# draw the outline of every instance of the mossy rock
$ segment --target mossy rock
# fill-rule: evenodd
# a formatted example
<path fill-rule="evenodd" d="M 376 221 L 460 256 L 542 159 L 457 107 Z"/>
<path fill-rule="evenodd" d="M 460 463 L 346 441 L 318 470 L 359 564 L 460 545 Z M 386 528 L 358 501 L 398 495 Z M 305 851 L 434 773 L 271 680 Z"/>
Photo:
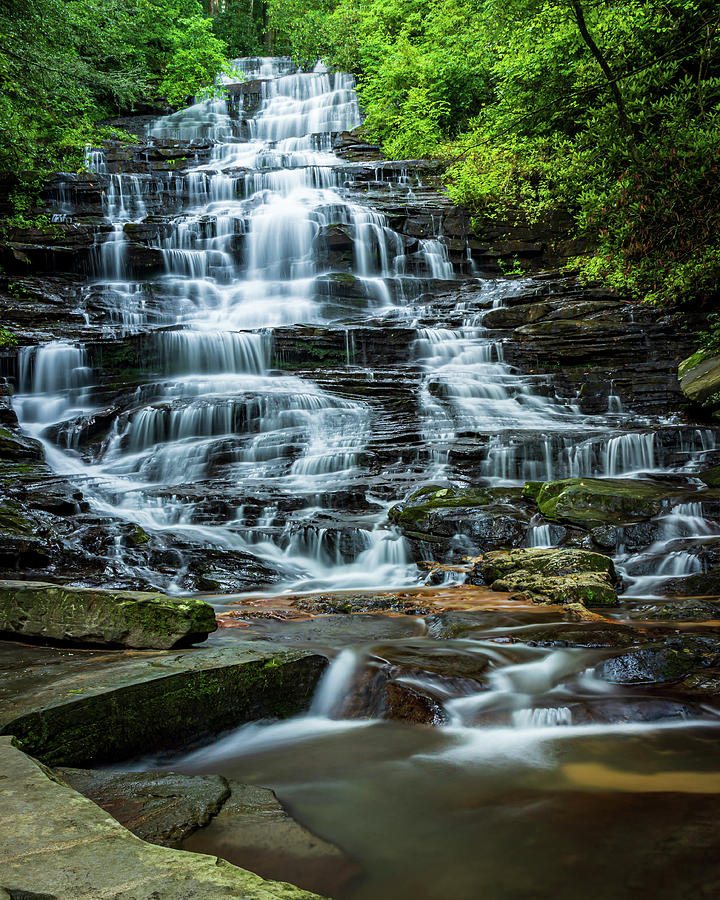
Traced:
<path fill-rule="evenodd" d="M 720 356 L 717 351 L 701 350 L 682 362 L 678 369 L 681 390 L 685 396 L 692 404 L 710 412 L 720 409 Z"/>
<path fill-rule="evenodd" d="M 580 602 L 590 606 L 604 606 L 617 604 L 617 595 L 614 588 L 615 572 L 612 560 L 600 554 L 583 550 L 532 548 L 506 551 L 497 551 L 485 554 L 477 567 L 485 583 L 491 585 L 493 590 L 530 594 L 535 601 L 563 604 Z"/>
<path fill-rule="evenodd" d="M 542 515 L 553 520 L 566 522 L 590 529 L 607 524 L 629 524 L 651 518 L 657 515 L 675 499 L 679 501 L 684 498 L 682 492 L 651 483 L 632 479 L 615 479 L 571 478 L 562 480 L 542 483 L 539 488 L 536 482 L 529 482 L 524 489 L 524 495 L 534 499 Z"/>
<path fill-rule="evenodd" d="M 720 465 L 718 465 L 698 473 L 697 477 L 710 488 L 720 488 Z"/>
<path fill-rule="evenodd" d="M 217 628 L 214 610 L 208 603 L 195 598 L 176 598 L 147 592 L 111 591 L 93 588 L 76 588 L 39 582 L 0 581 L 0 632 L 11 635 L 78 644 L 121 646 L 139 649 L 143 648 L 166 649 L 203 640 Z"/>
<path fill-rule="evenodd" d="M 43 453 L 42 446 L 39 441 L 13 432 L 6 428 L 0 426 L 0 460 L 7 462 L 18 462 L 39 461 L 43 459 Z"/>
<path fill-rule="evenodd" d="M 98 663 L 79 668 L 66 666 L 59 656 L 54 680 L 34 682 L 30 674 L 0 708 L 0 734 L 14 735 L 20 747 L 48 764 L 87 767 L 186 745 L 260 718 L 287 718 L 307 710 L 328 660 L 315 653 L 284 648 L 261 641 L 247 642 L 237 641 L 229 648 L 195 648 L 182 652 L 105 655 Z"/>
<path fill-rule="evenodd" d="M 618 601 L 617 594 L 608 576 L 602 573 L 585 573 L 576 575 L 554 576 L 537 575 L 524 571 L 518 571 L 496 580 L 492 585 L 493 590 L 530 594 L 534 601 L 558 604 L 582 603 L 588 606 L 609 606 L 616 605 Z"/>
<path fill-rule="evenodd" d="M 490 583 L 511 573 L 522 570 L 531 574 L 543 576 L 562 576 L 586 573 L 597 573 L 606 574 L 614 580 L 615 574 L 613 562 L 609 557 L 594 552 L 574 549 L 531 548 L 525 549 L 496 551 L 484 554 L 479 566 L 486 583 Z"/>
<path fill-rule="evenodd" d="M 417 528 L 434 510 L 452 508 L 477 508 L 486 506 L 493 502 L 494 496 L 489 490 L 459 489 L 430 485 L 422 488 L 411 495 L 405 502 L 392 507 L 389 511 L 388 517 L 391 522 L 403 528 Z"/>
<path fill-rule="evenodd" d="M 30 537 L 37 533 L 37 522 L 25 514 L 21 506 L 11 501 L 6 501 L 0 505 L 0 533 L 8 534 L 14 536 Z"/>

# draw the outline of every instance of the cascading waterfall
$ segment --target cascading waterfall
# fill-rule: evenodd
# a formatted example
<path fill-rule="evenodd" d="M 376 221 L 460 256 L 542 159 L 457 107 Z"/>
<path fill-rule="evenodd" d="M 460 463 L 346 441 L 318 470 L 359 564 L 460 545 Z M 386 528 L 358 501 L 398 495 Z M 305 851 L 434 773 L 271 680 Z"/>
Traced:
<path fill-rule="evenodd" d="M 137 387 L 100 447 L 78 452 L 82 417 L 93 413 L 93 376 L 83 349 L 61 341 L 22 351 L 16 408 L 26 429 L 45 440 L 49 458 L 58 471 L 84 474 L 88 498 L 101 513 L 123 517 L 157 532 L 181 528 L 190 539 L 250 553 L 293 574 L 288 587 L 400 585 L 420 578 L 403 538 L 386 524 L 387 503 L 373 500 L 368 477 L 376 424 L 372 404 L 277 370 L 272 329 L 303 324 L 339 326 L 344 335 L 346 367 L 357 365 L 354 325 L 376 316 L 415 325 L 421 317 L 423 291 L 455 277 L 438 216 L 430 223 L 433 234 L 413 241 L 392 230 L 386 216 L 348 191 L 343 163 L 332 151 L 332 136 L 361 123 L 353 77 L 318 67 L 312 72 L 298 72 L 288 60 L 257 58 L 235 63 L 242 79 L 257 79 L 258 103 L 245 109 L 244 81 L 225 76 L 231 97 L 200 102 L 155 122 L 149 130 L 152 140 L 186 140 L 190 158 L 195 141 L 205 141 L 205 157 L 184 171 L 149 175 L 110 173 L 103 152 L 88 147 L 86 167 L 108 179 L 102 207 L 109 229 L 96 251 L 96 289 L 112 293 L 121 334 L 148 328 L 155 382 Z M 503 343 L 483 327 L 483 312 L 469 311 L 458 325 L 418 327 L 413 353 L 422 373 L 418 393 L 422 445 L 417 453 L 416 478 L 449 476 L 453 446 L 469 439 L 479 447 L 476 477 L 493 485 L 571 476 L 635 476 L 661 469 L 668 452 L 699 454 L 715 446 L 711 431 L 681 438 L 669 451 L 652 431 L 619 431 L 621 408 L 610 384 L 608 406 L 615 433 L 580 413 L 574 402 L 556 397 L 550 376 L 521 375 L 505 361 Z M 232 498 L 226 518 L 212 524 L 195 518 L 195 501 L 176 499 L 175 488 L 198 484 Z M 527 286 L 521 279 L 478 281 L 482 309 L 501 307 Z M 540 547 L 552 542 L 552 529 L 541 521 L 528 528 L 527 544 Z M 132 260 L 140 247 L 158 271 L 149 282 L 133 275 L 145 263 Z M 176 213 L 159 221 L 155 213 L 158 194 Z M 149 248 L 134 241 L 139 233 L 155 235 Z M 338 521 L 337 511 L 351 505 L 359 510 Z M 256 516 L 257 504 L 272 512 L 271 520 Z"/>

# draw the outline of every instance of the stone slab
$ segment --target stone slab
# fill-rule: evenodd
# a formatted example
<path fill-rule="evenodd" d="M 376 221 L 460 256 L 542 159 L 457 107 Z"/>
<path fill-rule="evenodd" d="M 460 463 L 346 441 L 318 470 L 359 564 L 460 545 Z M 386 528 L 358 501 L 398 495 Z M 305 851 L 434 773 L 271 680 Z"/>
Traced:
<path fill-rule="evenodd" d="M 3 891 L 11 897 L 40 895 L 47 900 L 111 900 L 217 900 L 224 897 L 251 900 L 317 900 L 317 895 L 285 883 L 271 882 L 216 857 L 176 850 L 147 843 L 132 834 L 95 804 L 52 776 L 44 767 L 12 746 L 11 738 L 0 738 L 0 897 Z"/>
<path fill-rule="evenodd" d="M 124 646 L 131 648 L 167 649 L 204 640 L 217 627 L 213 607 L 198 598 L 175 598 L 159 593 L 72 587 L 42 582 L 0 580 L 0 632 L 24 637 L 77 644 Z"/>
<path fill-rule="evenodd" d="M 16 735 L 22 749 L 52 765 L 91 766 L 184 745 L 193 740 L 203 739 L 248 721 L 265 717 L 288 717 L 308 708 L 317 682 L 327 664 L 326 658 L 308 651 L 283 649 L 267 642 L 238 642 L 231 648 L 188 649 L 182 652 L 90 653 L 0 645 L 0 663 L 7 663 L 0 677 L 0 734 Z"/>

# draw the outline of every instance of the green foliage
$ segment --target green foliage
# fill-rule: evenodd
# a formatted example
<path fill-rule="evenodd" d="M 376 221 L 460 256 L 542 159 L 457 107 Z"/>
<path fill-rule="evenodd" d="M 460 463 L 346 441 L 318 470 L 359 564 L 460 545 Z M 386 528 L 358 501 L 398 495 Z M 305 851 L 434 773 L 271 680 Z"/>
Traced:
<path fill-rule="evenodd" d="M 228 0 L 212 18 L 213 33 L 227 46 L 227 53 L 231 58 L 260 55 L 263 51 L 264 21 L 265 8 L 263 3 L 252 0 Z"/>
<path fill-rule="evenodd" d="M 14 347 L 17 343 L 17 338 L 5 327 L 0 325 L 0 349 Z"/>
<path fill-rule="evenodd" d="M 309 63 L 320 58 L 357 74 L 367 133 L 393 157 L 436 156 L 448 161 L 446 183 L 451 196 L 478 215 L 539 221 L 558 210 L 572 215 L 576 237 L 583 238 L 592 251 L 575 262 L 589 278 L 600 278 L 625 291 L 654 302 L 708 301 L 720 292 L 720 16 L 716 0 L 310 0 L 269 0 L 270 18 L 298 60 Z"/>
<path fill-rule="evenodd" d="M 32 204 L 33 188 L 42 183 L 42 174 L 54 170 L 78 170 L 83 164 L 85 144 L 98 142 L 104 136 L 95 123 L 106 117 L 126 112 L 161 95 L 175 105 L 213 83 L 225 64 L 225 43 L 212 32 L 211 23 L 205 18 L 200 0 L 16 0 L 0 2 L 0 170 L 19 173 L 20 181 L 16 196 L 16 212 Z"/>

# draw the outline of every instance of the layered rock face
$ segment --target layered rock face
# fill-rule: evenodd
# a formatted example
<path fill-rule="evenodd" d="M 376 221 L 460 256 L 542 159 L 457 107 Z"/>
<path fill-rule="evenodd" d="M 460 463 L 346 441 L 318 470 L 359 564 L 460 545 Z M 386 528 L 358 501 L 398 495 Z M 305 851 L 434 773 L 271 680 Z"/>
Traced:
<path fill-rule="evenodd" d="M 2 354 L 7 383 L 0 439 L 5 496 L 0 514 L 0 567 L 4 576 L 116 589 L 225 592 L 263 587 L 324 588 L 404 585 L 425 577 L 417 562 L 456 563 L 465 555 L 556 543 L 609 553 L 658 543 L 667 517 L 701 502 L 700 518 L 714 517 L 714 488 L 700 489 L 693 475 L 715 464 L 715 426 L 682 421 L 685 400 L 675 370 L 688 351 L 673 321 L 603 290 L 549 273 L 527 278 L 502 278 L 497 267 L 517 256 L 543 265 L 563 222 L 548 223 L 545 238 L 523 225 L 475 223 L 443 195 L 437 165 L 421 161 L 389 162 L 363 140 L 352 80 L 340 74 L 296 72 L 287 60 L 242 62 L 246 80 L 229 86 L 229 96 L 156 119 L 137 119 L 138 145 L 110 144 L 89 152 L 87 173 L 56 178 L 46 191 L 55 220 L 50 231 L 17 232 L 3 245 L 5 314 L 19 334 L 19 347 Z"/>

